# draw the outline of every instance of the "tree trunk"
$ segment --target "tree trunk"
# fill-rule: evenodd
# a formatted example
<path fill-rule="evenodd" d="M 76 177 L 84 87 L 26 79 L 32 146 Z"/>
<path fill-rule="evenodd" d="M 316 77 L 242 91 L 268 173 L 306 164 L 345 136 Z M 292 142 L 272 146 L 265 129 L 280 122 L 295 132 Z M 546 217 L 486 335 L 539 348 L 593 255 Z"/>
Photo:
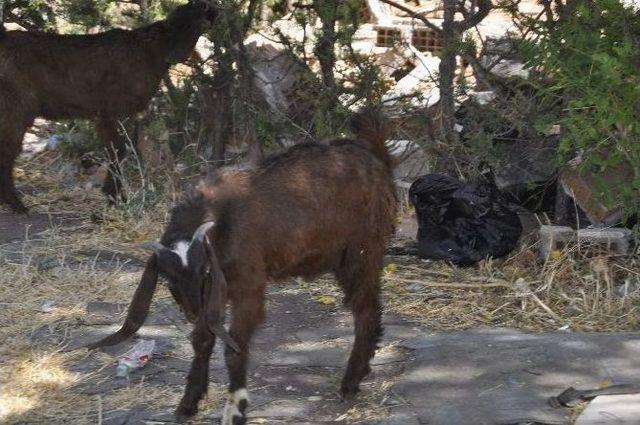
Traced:
<path fill-rule="evenodd" d="M 218 68 L 212 80 L 208 83 L 199 85 L 202 95 L 203 108 L 202 113 L 203 124 L 205 133 L 205 146 L 209 148 L 205 153 L 206 159 L 213 162 L 214 169 L 224 165 L 226 148 L 229 137 L 233 132 L 233 112 L 231 107 L 232 103 L 233 73 L 232 60 L 229 55 L 220 53 L 218 57 Z"/>
<path fill-rule="evenodd" d="M 457 135 L 454 130 L 455 120 L 454 116 L 455 112 L 454 83 L 456 64 L 456 56 L 458 48 L 460 35 L 456 30 L 454 20 L 456 5 L 456 0 L 444 0 L 444 11 L 442 27 L 442 35 L 443 49 L 440 57 L 441 61 L 439 67 L 439 83 L 441 115 L 441 127 L 440 132 L 442 140 L 451 148 L 456 144 L 458 140 Z"/>
<path fill-rule="evenodd" d="M 336 32 L 335 28 L 337 19 L 338 7 L 338 1 L 334 0 L 318 0 L 314 3 L 314 7 L 322 23 L 321 33 L 315 47 L 315 52 L 320 63 L 323 82 L 328 89 L 335 90 L 336 86 L 334 72 L 334 68 L 336 60 L 335 50 Z"/>
<path fill-rule="evenodd" d="M 149 8 L 151 0 L 139 0 L 139 4 L 141 12 L 141 19 L 143 24 L 147 24 L 150 23 L 150 13 Z"/>
<path fill-rule="evenodd" d="M 340 0 L 314 0 L 313 7 L 322 23 L 321 33 L 316 43 L 314 50 L 320 64 L 322 80 L 325 89 L 323 94 L 326 96 L 319 104 L 321 120 L 329 133 L 333 133 L 333 121 L 332 117 L 338 105 L 338 92 L 335 78 L 334 69 L 336 61 L 335 46 L 337 40 L 336 25 L 338 18 L 338 11 Z M 321 137 L 325 135 L 320 134 Z"/>

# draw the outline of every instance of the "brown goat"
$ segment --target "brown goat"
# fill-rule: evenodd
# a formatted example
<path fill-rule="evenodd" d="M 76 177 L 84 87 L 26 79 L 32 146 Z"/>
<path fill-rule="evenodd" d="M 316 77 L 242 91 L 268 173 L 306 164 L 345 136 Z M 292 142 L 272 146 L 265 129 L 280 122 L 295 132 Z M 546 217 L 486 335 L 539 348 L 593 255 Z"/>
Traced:
<path fill-rule="evenodd" d="M 193 196 L 173 209 L 170 221 L 160 241 L 152 244 L 153 254 L 148 261 L 141 281 L 135 293 L 124 324 L 119 331 L 90 346 L 94 348 L 119 343 L 137 331 L 146 319 L 159 272 L 167 278 L 170 291 L 190 322 L 195 324 L 192 339 L 195 356 L 187 380 L 186 390 L 175 415 L 182 419 L 197 413 L 197 404 L 207 390 L 209 363 L 216 335 L 226 343 L 225 359 L 229 373 L 231 398 L 224 411 L 223 424 L 240 424 L 246 421 L 245 413 L 248 403 L 246 376 L 250 338 L 264 317 L 265 287 L 268 281 L 297 276 L 309 278 L 325 272 L 332 272 L 345 293 L 345 304 L 351 308 L 355 319 L 355 341 L 342 382 L 341 391 L 344 397 L 357 393 L 360 381 L 370 372 L 369 362 L 382 335 L 380 292 L 380 278 L 386 241 L 393 232 L 396 213 L 396 197 L 392 179 L 391 160 L 384 144 L 386 136 L 382 118 L 377 113 L 367 112 L 355 116 L 353 121 L 356 138 L 332 140 L 329 144 L 301 144 L 267 160 L 254 171 L 220 173 L 216 179 L 200 185 Z M 232 318 L 229 333 L 222 326 L 227 299 L 231 305 Z"/>
<path fill-rule="evenodd" d="M 192 0 L 187 4 L 176 8 L 166 19 L 135 30 L 113 30 L 93 35 L 64 35 L 19 31 L 0 32 L 0 202 L 8 205 L 16 212 L 23 213 L 27 211 L 16 191 L 13 179 L 14 163 L 21 151 L 24 134 L 36 117 L 58 120 L 75 118 L 95 120 L 98 133 L 106 147 L 110 163 L 110 172 L 102 189 L 113 203 L 120 194 L 120 161 L 126 153 L 126 141 L 118 132 L 117 120 L 130 116 L 145 109 L 171 65 L 187 59 L 199 37 L 214 21 L 217 11 L 211 4 L 202 0 Z"/>

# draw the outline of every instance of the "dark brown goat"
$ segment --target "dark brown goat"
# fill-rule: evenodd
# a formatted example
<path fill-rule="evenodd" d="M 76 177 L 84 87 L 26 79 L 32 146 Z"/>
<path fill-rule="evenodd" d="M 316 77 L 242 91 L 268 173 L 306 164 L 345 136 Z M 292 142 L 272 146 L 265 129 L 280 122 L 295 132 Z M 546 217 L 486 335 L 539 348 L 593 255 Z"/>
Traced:
<path fill-rule="evenodd" d="M 250 339 L 256 328 L 264 319 L 265 287 L 268 281 L 297 276 L 308 278 L 326 272 L 332 272 L 345 293 L 345 304 L 351 308 L 355 319 L 355 341 L 341 387 L 343 396 L 355 395 L 361 381 L 370 371 L 369 364 L 382 333 L 379 281 L 386 241 L 393 231 L 396 212 L 396 202 L 390 159 L 384 143 L 386 137 L 382 117 L 368 111 L 356 116 L 353 120 L 356 138 L 334 140 L 327 144 L 300 144 L 266 161 L 256 171 L 219 173 L 217 179 L 201 185 L 194 196 L 174 208 L 170 221 L 160 241 L 151 245 L 155 252 L 148 261 L 143 276 L 129 308 L 125 323 L 119 331 L 94 344 L 90 348 L 120 343 L 137 331 L 147 316 L 159 272 L 167 278 L 170 291 L 188 319 L 195 324 L 192 339 L 195 356 L 187 380 L 186 391 L 176 413 L 178 417 L 188 417 L 197 413 L 197 404 L 207 390 L 209 362 L 216 335 L 226 343 L 225 359 L 229 373 L 231 398 L 224 411 L 223 424 L 246 423 L 245 410 L 247 406 L 246 375 Z M 227 299 L 231 305 L 232 318 L 229 334 L 222 326 Z"/>
<path fill-rule="evenodd" d="M 125 139 L 118 133 L 117 120 L 127 117 L 144 110 L 171 65 L 187 59 L 199 37 L 213 22 L 217 14 L 216 9 L 205 0 L 194 0 L 175 9 L 166 19 L 136 30 L 113 30 L 93 35 L 63 35 L 33 32 L 11 31 L 0 33 L 0 202 L 9 205 L 14 211 L 22 213 L 27 211 L 16 191 L 13 179 L 14 162 L 21 151 L 24 134 L 37 116 L 55 120 L 77 118 L 95 120 L 98 133 L 106 147 L 110 162 L 110 173 L 102 189 L 112 201 L 116 201 L 120 193 L 119 162 L 126 153 Z"/>

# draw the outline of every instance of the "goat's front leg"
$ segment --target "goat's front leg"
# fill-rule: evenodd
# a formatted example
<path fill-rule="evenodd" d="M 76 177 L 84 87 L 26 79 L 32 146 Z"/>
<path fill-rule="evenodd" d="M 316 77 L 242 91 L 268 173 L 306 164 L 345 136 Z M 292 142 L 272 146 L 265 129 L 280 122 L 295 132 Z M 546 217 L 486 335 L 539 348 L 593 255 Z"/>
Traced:
<path fill-rule="evenodd" d="M 249 356 L 249 346 L 252 335 L 264 318 L 264 301 L 263 288 L 259 294 L 244 295 L 236 301 L 232 300 L 233 304 L 232 311 L 232 323 L 230 329 L 230 335 L 240 347 L 240 352 L 236 352 L 231 348 L 227 346 L 225 350 L 225 359 L 228 371 L 230 382 L 229 386 L 230 398 L 227 402 L 223 412 L 222 425 L 242 425 L 246 423 L 246 410 L 249 404 L 246 376 Z"/>
<path fill-rule="evenodd" d="M 24 214 L 28 212 L 28 210 L 23 203 L 20 198 L 15 187 L 13 176 L 13 170 L 15 158 L 2 158 L 0 161 L 0 203 L 7 204 L 15 213 Z"/>
<path fill-rule="evenodd" d="M 208 376 L 210 359 L 215 342 L 215 336 L 209 332 L 208 328 L 204 320 L 198 320 L 192 333 L 192 344 L 194 351 L 194 358 L 187 379 L 187 383 L 184 395 L 176 411 L 176 418 L 181 421 L 193 416 L 198 412 L 198 402 L 202 399 L 208 388 Z"/>
<path fill-rule="evenodd" d="M 0 118 L 0 203 L 8 205 L 14 212 L 21 214 L 28 213 L 27 209 L 21 200 L 15 187 L 13 172 L 15 161 L 22 150 L 22 141 L 27 129 L 31 124 L 33 120 L 27 120 L 27 125 L 21 125 L 11 122 L 11 115 L 5 117 L 6 123 L 1 122 L 3 118 Z M 0 108 L 0 115 L 5 111 Z"/>

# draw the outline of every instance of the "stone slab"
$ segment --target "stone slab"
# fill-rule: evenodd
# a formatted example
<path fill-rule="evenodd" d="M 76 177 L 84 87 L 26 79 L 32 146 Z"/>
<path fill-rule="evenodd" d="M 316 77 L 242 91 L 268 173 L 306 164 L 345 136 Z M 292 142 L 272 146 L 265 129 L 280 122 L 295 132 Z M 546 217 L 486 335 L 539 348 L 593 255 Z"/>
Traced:
<path fill-rule="evenodd" d="M 510 329 L 480 329 L 418 337 L 402 344 L 413 352 L 404 372 L 392 390 L 410 403 L 421 421 L 434 425 L 443 425 L 472 423 L 480 425 L 532 422 L 547 424 L 567 424 L 569 412 L 564 409 L 553 409 L 548 404 L 547 399 L 570 386 L 578 388 L 594 388 L 605 379 L 615 383 L 639 382 L 640 372 L 637 360 L 640 356 L 640 335 L 628 333 L 614 334 L 583 334 L 560 332 L 535 335 Z"/>
<path fill-rule="evenodd" d="M 575 425 L 640 425 L 640 394 L 630 394 L 628 395 L 615 395 L 599 396 L 590 402 L 584 411 L 579 416 Z"/>

